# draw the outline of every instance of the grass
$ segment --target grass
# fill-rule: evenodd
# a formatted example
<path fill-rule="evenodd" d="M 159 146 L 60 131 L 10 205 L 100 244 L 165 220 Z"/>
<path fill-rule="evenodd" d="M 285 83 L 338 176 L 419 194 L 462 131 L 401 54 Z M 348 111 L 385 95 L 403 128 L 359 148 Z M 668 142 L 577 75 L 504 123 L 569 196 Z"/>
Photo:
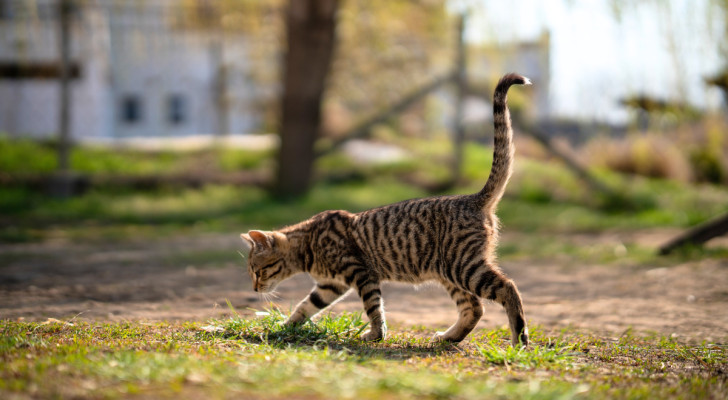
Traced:
<path fill-rule="evenodd" d="M 687 346 L 667 337 L 637 337 L 628 332 L 618 338 L 605 338 L 568 329 L 549 333 L 537 327 L 532 330 L 532 346 L 518 350 L 508 346 L 508 332 L 504 329 L 474 332 L 468 342 L 459 345 L 433 344 L 428 338 L 434 332 L 398 327 L 382 343 L 365 343 L 357 337 L 367 327 L 360 314 L 324 315 L 319 321 L 294 328 L 280 326 L 284 316 L 275 309 L 252 316 L 233 314 L 231 318 L 198 323 L 130 323 L 96 324 L 54 321 L 43 323 L 0 321 L 0 396 L 122 398 L 128 397 L 223 398 L 433 398 L 492 399 L 509 398 L 558 399 L 581 398 L 721 398 L 728 392 L 725 372 L 728 359 L 725 346 L 707 343 Z"/>
<path fill-rule="evenodd" d="M 94 174 L 144 175 L 155 174 L 165 175 L 172 174 L 183 174 L 191 171 L 224 172 L 262 168 L 270 165 L 271 151 L 252 151 L 243 149 L 211 148 L 191 152 L 161 151 L 138 151 L 131 149 L 123 149 L 87 146 L 73 146 L 70 159 L 71 169 L 79 173 Z M 0 173 L 17 174 L 46 174 L 54 171 L 57 164 L 57 157 L 54 141 L 39 141 L 27 139 L 10 139 L 0 134 Z"/>
<path fill-rule="evenodd" d="M 642 337 L 629 331 L 611 337 L 571 328 L 555 332 L 531 326 L 532 345 L 525 349 L 510 348 L 506 329 L 473 332 L 466 343 L 456 346 L 431 343 L 432 330 L 426 327 L 393 326 L 386 341 L 367 344 L 357 339 L 367 324 L 360 314 L 324 315 L 319 321 L 294 328 L 280 326 L 283 315 L 275 309 L 263 313 L 233 312 L 229 319 L 181 323 L 155 322 L 91 323 L 72 320 L 37 322 L 0 320 L 0 398 L 172 398 L 445 398 L 476 399 L 528 398 L 535 399 L 606 398 L 725 398 L 728 393 L 726 344 L 686 343 L 665 336 Z M 336 153 L 318 161 L 319 178 L 310 193 L 294 202 L 276 200 L 258 187 L 207 186 L 199 189 L 162 188 L 148 192 L 105 187 L 62 202 L 27 188 L 0 187 L 0 242 L 41 242 L 57 239 L 94 245 L 140 242 L 153 247 L 157 238 L 215 233 L 234 235 L 252 228 L 269 229 L 297 222 L 326 209 L 358 211 L 401 200 L 429 195 L 420 186 L 407 183 L 447 178 L 447 147 L 436 141 L 411 141 L 408 146 L 416 157 L 392 165 L 358 166 Z M 550 259 L 565 265 L 602 264 L 673 265 L 687 259 L 728 258 L 726 248 L 688 249 L 666 258 L 655 257 L 654 250 L 632 243 L 579 242 L 592 234 L 670 227 L 686 227 L 727 211 L 728 191 L 722 186 L 685 184 L 657 179 L 629 178 L 598 170 L 601 180 L 620 191 L 624 198 L 609 199 L 590 192 L 562 166 L 521 157 L 499 211 L 504 233 L 512 238 L 501 241 L 501 260 Z M 94 149 L 76 149 L 73 167 L 86 173 L 173 174 L 204 167 L 223 172 L 244 169 L 270 168 L 270 154 L 217 149 L 193 154 L 116 152 Z M 0 140 L 0 173 L 42 173 L 50 171 L 55 161 L 48 145 Z M 151 255 L 151 262 L 169 266 L 212 268 L 238 261 L 234 250 L 193 248 Z M 468 144 L 464 166 L 465 184 L 450 193 L 469 193 L 480 189 L 488 174 L 491 148 Z M 47 256 L 31 248 L 9 246 L 0 255 L 0 266 L 31 259 L 48 264 Z"/>

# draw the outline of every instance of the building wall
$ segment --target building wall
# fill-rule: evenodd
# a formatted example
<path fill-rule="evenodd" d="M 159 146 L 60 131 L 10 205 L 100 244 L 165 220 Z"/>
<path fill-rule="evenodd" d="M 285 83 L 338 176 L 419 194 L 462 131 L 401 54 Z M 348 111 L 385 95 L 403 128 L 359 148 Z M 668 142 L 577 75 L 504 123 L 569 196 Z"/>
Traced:
<path fill-rule="evenodd" d="M 245 82 L 237 88 L 227 87 L 232 82 L 241 83 L 239 77 L 246 76 L 250 65 L 245 54 L 245 43 L 241 35 L 229 35 L 224 38 L 217 32 L 181 29 L 174 26 L 175 13 L 181 2 L 173 0 L 156 0 L 152 2 L 119 2 L 96 0 L 83 3 L 73 23 L 71 60 L 80 66 L 80 76 L 72 81 L 71 129 L 73 138 L 95 137 L 174 136 L 214 133 L 246 133 L 256 129 L 262 123 L 249 105 L 252 82 Z M 36 8 L 17 13 L 0 14 L 0 63 L 30 65 L 41 63 L 52 64 L 59 60 L 57 37 L 58 18 L 52 0 L 25 2 L 21 0 L 0 0 L 0 8 L 22 4 L 37 4 Z M 10 79 L 0 76 L 0 131 L 15 136 L 49 137 L 56 134 L 58 121 L 59 82 L 52 78 L 36 78 Z M 238 78 L 221 82 L 220 73 L 224 69 L 228 77 Z M 228 93 L 228 102 L 220 102 L 220 92 Z M 237 54 L 234 59 L 227 54 Z"/>
<path fill-rule="evenodd" d="M 42 137 L 53 135 L 57 133 L 60 86 L 57 76 L 17 77 L 0 76 L 0 131 L 7 132 L 14 136 L 23 135 Z M 58 21 L 51 3 L 40 2 L 33 15 L 27 15 L 28 10 L 19 9 L 22 2 L 16 1 L 12 2 L 4 1 L 5 12 L 11 7 L 17 13 L 0 15 L 0 64 L 32 69 L 39 66 L 58 66 L 59 55 L 58 46 Z M 105 70 L 96 53 L 104 50 L 97 47 L 92 37 L 86 36 L 87 24 L 91 19 L 82 20 L 75 17 L 71 31 L 72 36 L 80 39 L 74 41 L 71 50 L 71 63 L 80 66 L 79 76 L 73 79 L 71 85 L 73 108 L 71 118 L 72 131 L 75 137 L 94 136 L 106 129 L 106 114 L 103 108 L 105 77 Z"/>

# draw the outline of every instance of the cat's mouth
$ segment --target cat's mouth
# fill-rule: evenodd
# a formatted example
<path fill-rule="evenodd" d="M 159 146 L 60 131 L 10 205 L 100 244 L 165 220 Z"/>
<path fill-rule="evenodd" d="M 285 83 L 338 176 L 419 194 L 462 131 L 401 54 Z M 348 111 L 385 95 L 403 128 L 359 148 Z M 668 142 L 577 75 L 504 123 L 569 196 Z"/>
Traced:
<path fill-rule="evenodd" d="M 264 284 L 256 281 L 253 288 L 255 292 L 262 293 L 264 294 L 267 293 L 273 292 L 276 287 L 278 283 L 278 282 Z"/>

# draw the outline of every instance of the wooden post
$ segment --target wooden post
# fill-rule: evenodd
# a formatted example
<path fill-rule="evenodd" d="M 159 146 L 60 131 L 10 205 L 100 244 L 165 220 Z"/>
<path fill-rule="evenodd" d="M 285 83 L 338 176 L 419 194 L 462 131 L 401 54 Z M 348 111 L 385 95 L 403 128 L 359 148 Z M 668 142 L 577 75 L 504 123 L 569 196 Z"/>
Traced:
<path fill-rule="evenodd" d="M 688 244 L 701 245 L 711 239 L 728 233 L 728 213 L 722 216 L 699 225 L 687 231 L 660 247 L 659 251 L 659 255 L 666 255 L 668 254 L 677 248 Z"/>
<path fill-rule="evenodd" d="M 213 33 L 216 37 L 212 41 L 210 45 L 211 58 L 215 69 L 215 74 L 214 97 L 217 108 L 217 136 L 224 136 L 230 133 L 229 122 L 229 117 L 230 101 L 229 94 L 227 89 L 228 85 L 228 67 L 225 62 L 224 55 L 225 33 L 222 31 Z"/>
<path fill-rule="evenodd" d="M 58 171 L 61 173 L 67 173 L 70 168 L 69 158 L 70 142 L 70 94 L 70 44 L 71 40 L 70 35 L 70 26 L 71 0 L 61 0 L 59 11 L 59 39 L 60 61 L 59 75 L 60 81 L 59 135 L 58 154 Z"/>
<path fill-rule="evenodd" d="M 71 76 L 70 72 L 71 14 L 73 5 L 72 0 L 59 0 L 58 7 L 59 28 L 58 32 L 59 66 L 59 108 L 57 153 L 58 159 L 56 172 L 50 181 L 49 190 L 50 194 L 56 197 L 65 198 L 70 197 L 73 193 L 76 179 L 72 176 L 70 169 L 70 149 L 71 145 L 70 130 L 71 96 L 70 80 Z"/>

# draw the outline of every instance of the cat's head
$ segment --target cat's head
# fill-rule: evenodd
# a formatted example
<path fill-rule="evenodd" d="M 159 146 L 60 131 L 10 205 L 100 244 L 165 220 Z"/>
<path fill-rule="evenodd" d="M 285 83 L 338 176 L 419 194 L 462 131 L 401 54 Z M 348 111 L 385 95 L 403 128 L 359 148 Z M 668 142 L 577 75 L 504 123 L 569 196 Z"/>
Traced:
<path fill-rule="evenodd" d="M 278 283 L 292 275 L 295 271 L 290 266 L 286 256 L 289 250 L 290 244 L 285 234 L 278 232 L 268 232 L 252 230 L 246 234 L 241 234 L 245 251 L 248 255 L 248 269 L 253 285 L 254 291 L 265 293 L 273 291 Z"/>

